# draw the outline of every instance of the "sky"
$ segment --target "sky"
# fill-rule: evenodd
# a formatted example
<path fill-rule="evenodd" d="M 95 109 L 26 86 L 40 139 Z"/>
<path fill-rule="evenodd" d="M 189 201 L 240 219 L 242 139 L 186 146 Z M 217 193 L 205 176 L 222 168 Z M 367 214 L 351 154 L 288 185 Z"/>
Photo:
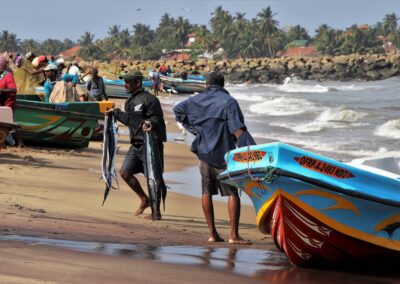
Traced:
<path fill-rule="evenodd" d="M 142 23 L 156 28 L 162 15 L 168 13 L 174 17 L 182 16 L 192 23 L 208 25 L 212 13 L 217 6 L 222 6 L 224 10 L 229 10 L 233 15 L 237 12 L 246 13 L 246 19 L 254 18 L 264 8 L 270 6 L 275 15 L 275 19 L 279 21 L 280 28 L 299 24 L 305 28 L 312 36 L 319 25 L 326 24 L 335 28 L 343 29 L 354 24 L 368 24 L 373 25 L 377 22 L 382 20 L 386 14 L 395 12 L 400 17 L 400 0 L 66 0 L 0 0 L 3 8 L 7 7 L 7 12 L 2 11 L 0 31 L 5 30 L 16 33 L 18 38 L 23 39 L 32 38 L 36 40 L 43 40 L 49 38 L 62 40 L 66 38 L 76 40 L 87 31 L 95 35 L 95 39 L 100 39 L 106 37 L 109 26 L 116 25 L 133 30 L 132 26 L 137 23 Z"/>

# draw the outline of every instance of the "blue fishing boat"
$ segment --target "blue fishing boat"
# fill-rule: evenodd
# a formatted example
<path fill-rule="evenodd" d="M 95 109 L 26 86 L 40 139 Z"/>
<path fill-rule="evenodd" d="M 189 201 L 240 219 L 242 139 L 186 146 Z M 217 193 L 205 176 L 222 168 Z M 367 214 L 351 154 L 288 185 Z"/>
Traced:
<path fill-rule="evenodd" d="M 349 265 L 399 263 L 400 255 L 400 175 L 368 166 L 358 166 L 344 163 L 298 148 L 281 143 L 258 145 L 236 149 L 226 154 L 227 170 L 219 176 L 221 181 L 242 188 L 252 201 L 257 215 L 256 220 L 258 228 L 262 233 L 270 234 L 278 248 L 286 254 L 291 262 L 298 266 Z"/>
<path fill-rule="evenodd" d="M 128 98 L 129 96 L 125 88 L 125 84 L 124 80 L 118 80 L 104 79 L 106 90 L 108 97 L 115 98 Z M 142 83 L 143 87 L 148 89 L 152 87 L 152 82 L 149 80 L 143 80 Z"/>
<path fill-rule="evenodd" d="M 184 80 L 180 78 L 177 78 L 166 76 L 161 75 L 160 78 L 163 84 L 163 88 L 167 90 L 169 89 L 173 91 L 173 92 L 182 93 L 191 93 L 202 92 L 205 90 L 206 86 L 206 81 L 204 80 L 200 80 L 188 79 Z"/>

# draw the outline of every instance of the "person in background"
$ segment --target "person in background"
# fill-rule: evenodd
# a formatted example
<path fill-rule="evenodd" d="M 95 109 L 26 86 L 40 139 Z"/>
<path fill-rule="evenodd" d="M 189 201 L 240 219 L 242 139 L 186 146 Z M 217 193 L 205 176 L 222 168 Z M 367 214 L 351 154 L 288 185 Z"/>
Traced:
<path fill-rule="evenodd" d="M 162 64 L 159 69 L 159 73 L 165 76 L 167 76 L 167 67 L 163 64 Z"/>
<path fill-rule="evenodd" d="M 36 56 L 34 53 L 30 52 L 28 52 L 27 54 L 26 52 L 25 58 L 27 61 L 32 62 L 33 60 Z"/>
<path fill-rule="evenodd" d="M 6 106 L 11 108 L 14 112 L 17 106 L 16 102 L 16 98 L 17 88 L 12 72 L 9 68 L 9 59 L 4 56 L 0 56 L 0 106 Z M 16 139 L 19 147 L 24 147 L 23 141 L 18 131 L 12 130 L 6 140 L 11 142 L 10 144 L 14 145 Z M 15 141 L 14 139 L 15 136 Z"/>
<path fill-rule="evenodd" d="M 220 183 L 216 176 L 226 169 L 226 164 L 224 156 L 227 152 L 238 147 L 246 146 L 255 144 L 254 140 L 248 131 L 244 123 L 244 118 L 238 103 L 228 92 L 224 87 L 224 77 L 222 73 L 218 71 L 214 71 L 209 73 L 206 79 L 207 89 L 203 92 L 189 98 L 175 106 L 174 111 L 176 120 L 182 124 L 184 128 L 196 136 L 192 144 L 191 150 L 195 153 L 200 161 L 200 171 L 202 182 L 202 207 L 209 230 L 210 235 L 208 241 L 211 242 L 222 242 L 223 240 L 216 230 L 214 219 L 214 213 L 212 196 L 218 194 L 218 190 L 222 196 L 229 196 L 228 201 L 228 209 L 230 221 L 230 231 L 229 244 L 250 244 L 250 242 L 241 238 L 238 231 L 240 215 L 240 199 L 237 188 L 226 184 Z"/>
<path fill-rule="evenodd" d="M 23 60 L 24 60 L 22 55 L 19 53 L 17 53 L 16 56 L 14 63 L 18 69 L 19 68 L 22 66 L 23 62 Z"/>
<path fill-rule="evenodd" d="M 152 84 L 153 92 L 155 96 L 158 96 L 160 87 L 160 75 L 154 67 L 151 78 L 152 80 Z"/>
<path fill-rule="evenodd" d="M 78 79 L 81 74 L 80 67 L 79 69 L 78 62 L 76 61 L 72 61 L 71 66 L 69 68 L 67 73 L 71 75 L 78 75 Z"/>
<path fill-rule="evenodd" d="M 0 105 L 10 107 L 14 110 L 15 110 L 16 106 L 16 99 L 17 87 L 14 79 L 13 74 L 9 68 L 9 62 L 8 58 L 4 56 L 0 56 Z"/>
<path fill-rule="evenodd" d="M 182 80 L 187 80 L 188 74 L 189 73 L 185 70 L 183 71 L 182 71 L 180 76 Z"/>
<path fill-rule="evenodd" d="M 48 64 L 44 69 L 46 77 L 46 81 L 44 84 L 45 98 L 45 102 L 49 102 L 50 95 L 57 81 L 57 75 L 58 69 L 57 65 L 53 64 Z"/>
<path fill-rule="evenodd" d="M 102 101 L 103 99 L 108 100 L 108 95 L 107 97 L 104 81 L 102 77 L 98 75 L 98 69 L 94 67 L 93 67 L 91 71 L 91 78 L 86 84 L 87 89 L 89 92 L 89 96 L 93 98 L 98 101 Z"/>
<path fill-rule="evenodd" d="M 169 64 L 167 67 L 167 74 L 172 74 L 173 72 Z"/>
<path fill-rule="evenodd" d="M 36 75 L 36 80 L 39 85 L 43 86 L 45 82 L 46 81 L 44 68 L 48 65 L 48 61 L 46 57 L 47 56 L 42 55 L 37 57 L 36 57 L 32 60 L 32 64 L 34 68 L 34 70 L 32 70 L 29 68 L 25 66 L 22 66 L 22 69 L 26 72 L 32 75 Z"/>
<path fill-rule="evenodd" d="M 58 81 L 62 80 L 63 72 L 63 71 L 66 66 L 65 67 L 65 62 L 63 58 L 59 58 L 56 60 L 56 64 L 58 68 L 57 75 L 57 81 Z"/>
<path fill-rule="evenodd" d="M 55 59 L 56 58 L 52 55 L 50 58 L 50 61 L 49 59 L 48 64 L 54 64 L 55 65 L 56 64 Z"/>
<path fill-rule="evenodd" d="M 125 81 L 125 87 L 130 95 L 125 104 L 124 111 L 117 108 L 106 112 L 115 116 L 115 118 L 129 128 L 131 145 L 126 155 L 120 171 L 120 175 L 135 193 L 139 196 L 141 203 L 135 214 L 137 216 L 142 214 L 146 208 L 150 206 L 149 198 L 143 190 L 138 180 L 135 175 L 139 173 L 147 174 L 145 171 L 146 167 L 145 148 L 145 132 L 150 130 L 154 134 L 154 138 L 159 147 L 159 151 L 162 165 L 163 165 L 163 144 L 166 140 L 166 127 L 160 102 L 157 97 L 152 95 L 144 89 L 142 85 L 143 75 L 138 69 L 119 77 Z M 151 214 L 145 218 L 155 221 Z M 156 220 L 162 220 L 161 213 Z M 158 209 L 161 203 L 158 202 Z"/>

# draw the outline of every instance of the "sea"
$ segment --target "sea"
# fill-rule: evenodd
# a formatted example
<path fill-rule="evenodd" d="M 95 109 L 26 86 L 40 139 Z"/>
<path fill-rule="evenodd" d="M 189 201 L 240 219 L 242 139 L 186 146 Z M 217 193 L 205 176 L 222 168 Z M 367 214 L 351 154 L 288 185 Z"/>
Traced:
<path fill-rule="evenodd" d="M 281 142 L 315 152 L 344 162 L 348 162 L 354 159 L 380 157 L 385 156 L 400 157 L 400 93 L 400 76 L 381 81 L 339 82 L 327 82 L 307 81 L 294 78 L 286 78 L 283 84 L 227 84 L 226 88 L 238 102 L 244 115 L 246 124 L 249 130 L 258 143 Z M 163 103 L 175 105 L 187 97 L 175 94 L 168 98 L 163 98 Z"/>
<path fill-rule="evenodd" d="M 353 81 L 349 82 L 327 81 L 322 82 L 290 78 L 286 78 L 283 84 L 227 84 L 225 87 L 238 102 L 244 115 L 246 125 L 258 144 L 274 142 L 281 142 L 295 146 L 344 162 L 351 162 L 355 160 L 389 157 L 400 158 L 400 77 L 394 77 L 386 80 L 376 81 Z M 192 167 L 179 172 L 173 172 L 165 173 L 165 179 L 179 181 L 171 187 L 172 191 L 193 196 L 200 196 L 201 182 L 197 167 Z M 171 97 L 161 97 L 162 103 L 172 107 L 181 101 L 188 98 L 188 95 L 171 94 Z M 242 203 L 252 205 L 251 201 L 246 194 L 242 194 Z M 193 138 L 190 134 L 180 143 L 190 144 Z M 167 138 L 172 141 L 180 134 Z M 225 198 L 216 197 L 217 200 L 225 201 Z M 167 123 L 175 123 L 173 120 Z"/>

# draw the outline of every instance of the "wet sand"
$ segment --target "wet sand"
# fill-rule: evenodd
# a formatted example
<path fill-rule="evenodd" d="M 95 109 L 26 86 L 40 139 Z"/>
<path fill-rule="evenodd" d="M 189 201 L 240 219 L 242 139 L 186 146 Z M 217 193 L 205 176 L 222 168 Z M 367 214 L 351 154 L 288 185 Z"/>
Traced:
<path fill-rule="evenodd" d="M 105 187 L 103 181 L 99 180 L 102 149 L 101 142 L 91 142 L 87 149 L 63 149 L 32 147 L 22 149 L 8 148 L 0 153 L 0 215 L 1 219 L 0 234 L 5 235 L 33 236 L 52 239 L 158 245 L 184 245 L 210 247 L 231 247 L 228 243 L 208 244 L 208 230 L 204 220 L 199 198 L 173 193 L 173 185 L 179 183 L 179 180 L 167 180 L 167 184 L 172 188 L 168 193 L 166 207 L 162 221 L 154 222 L 148 221 L 133 214 L 139 205 L 139 199 L 119 177 L 120 190 L 112 190 L 103 208 L 101 204 Z M 189 270 L 184 267 L 131 259 L 127 260 L 116 256 L 106 256 L 73 252 L 44 245 L 32 245 L 9 241 L 0 241 L 0 250 L 0 279 L 0 283 L 32 283 L 43 281 L 59 283 L 75 282 L 76 279 L 99 283 L 116 282 L 134 282 L 143 279 L 151 283 L 165 283 L 174 281 L 174 277 L 179 276 L 179 283 L 187 283 L 190 277 L 192 283 L 201 283 L 211 280 L 226 279 L 233 283 L 244 281 L 241 277 L 215 271 L 207 271 L 207 278 L 201 268 L 193 268 Z M 177 171 L 197 165 L 197 161 L 187 145 L 169 142 L 165 143 L 165 171 Z M 259 233 L 255 225 L 255 214 L 252 206 L 242 206 L 241 236 L 254 242 L 253 248 L 276 249 L 270 240 Z M 216 224 L 222 236 L 227 240 L 229 236 L 229 221 L 226 202 L 215 202 Z M 119 139 L 120 150 L 117 159 L 118 170 L 129 147 L 129 137 L 122 134 Z M 171 113 L 165 108 L 168 132 L 179 132 Z M 141 184 L 145 187 L 146 183 L 144 178 L 140 177 Z M 147 274 L 140 270 L 147 270 L 155 271 Z M 151 213 L 148 208 L 145 213 Z"/>

